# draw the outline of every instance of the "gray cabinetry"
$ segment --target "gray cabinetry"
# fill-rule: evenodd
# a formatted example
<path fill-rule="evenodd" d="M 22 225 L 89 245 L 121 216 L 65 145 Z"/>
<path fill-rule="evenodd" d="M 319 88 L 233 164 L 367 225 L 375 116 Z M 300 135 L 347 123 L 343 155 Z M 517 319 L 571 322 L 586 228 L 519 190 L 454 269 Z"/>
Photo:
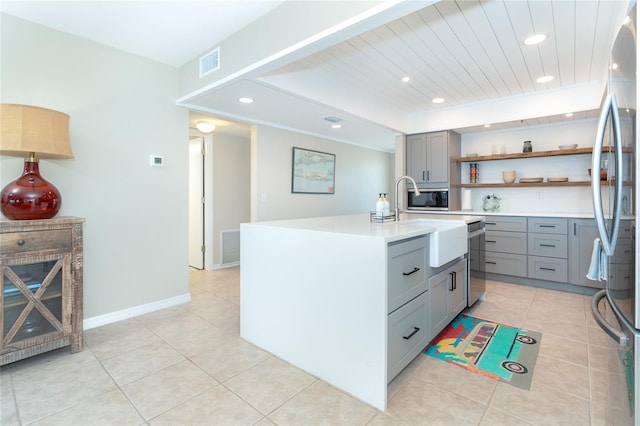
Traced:
<path fill-rule="evenodd" d="M 568 255 L 569 275 L 569 282 L 576 285 L 589 287 L 604 288 L 604 283 L 587 279 L 586 276 L 589 270 L 593 248 L 594 241 L 598 236 L 598 231 L 596 223 L 594 219 L 569 219 Z"/>
<path fill-rule="evenodd" d="M 632 224 L 630 220 L 622 220 L 620 224 L 620 229 L 614 255 L 610 259 L 608 275 L 611 290 L 615 292 L 628 292 L 634 288 L 633 277 L 634 259 L 633 255 L 634 251 L 632 246 L 633 242 L 631 238 Z"/>
<path fill-rule="evenodd" d="M 392 312 L 418 295 L 427 290 L 428 283 L 426 277 L 427 269 L 427 260 L 429 256 L 427 240 L 426 235 L 415 239 L 405 240 L 398 243 L 390 244 L 388 248 L 388 313 Z"/>
<path fill-rule="evenodd" d="M 567 220 L 560 218 L 534 218 L 528 218 L 528 277 L 530 278 L 561 282 L 566 283 L 568 279 L 567 262 L 568 249 L 567 246 Z"/>
<path fill-rule="evenodd" d="M 466 306 L 467 276 L 467 263 L 465 258 L 451 263 L 441 268 L 437 269 L 435 274 L 429 280 L 430 305 L 429 310 L 429 318 L 431 329 L 431 338 L 433 338 L 449 324 Z"/>
<path fill-rule="evenodd" d="M 425 348 L 429 341 L 428 315 L 429 291 L 423 293 L 392 313 L 388 317 L 388 334 L 387 339 L 388 343 L 387 372 L 388 382 L 392 379 L 417 355 Z"/>
<path fill-rule="evenodd" d="M 413 178 L 421 188 L 451 188 L 451 184 L 458 185 L 460 178 L 460 164 L 457 160 L 460 152 L 460 135 L 451 131 L 443 131 L 431 133 L 408 135 L 406 139 L 406 173 Z M 455 198 L 450 196 L 450 201 Z"/>
<path fill-rule="evenodd" d="M 390 382 L 410 361 L 424 349 L 430 340 L 429 313 L 429 302 L 430 294 L 428 286 L 428 278 L 431 270 L 428 266 L 429 251 L 428 236 L 421 236 L 389 244 L 387 250 L 388 263 L 387 284 L 387 378 Z"/>
<path fill-rule="evenodd" d="M 527 273 L 527 219 L 522 217 L 514 217 L 502 216 L 487 219 L 485 225 L 486 230 L 485 241 L 485 266 L 486 272 L 491 273 L 508 275 L 526 277 Z"/>

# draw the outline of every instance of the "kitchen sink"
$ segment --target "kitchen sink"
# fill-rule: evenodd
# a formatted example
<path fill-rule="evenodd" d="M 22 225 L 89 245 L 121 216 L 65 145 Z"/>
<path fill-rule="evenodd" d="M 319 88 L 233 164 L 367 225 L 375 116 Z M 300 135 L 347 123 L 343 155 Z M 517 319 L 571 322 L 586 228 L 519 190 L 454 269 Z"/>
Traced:
<path fill-rule="evenodd" d="M 429 234 L 430 238 L 430 267 L 439 267 L 467 253 L 467 225 L 462 221 L 435 220 L 427 219 L 413 219 L 397 222 L 401 224 L 415 226 L 424 226 L 436 228 L 436 231 Z"/>

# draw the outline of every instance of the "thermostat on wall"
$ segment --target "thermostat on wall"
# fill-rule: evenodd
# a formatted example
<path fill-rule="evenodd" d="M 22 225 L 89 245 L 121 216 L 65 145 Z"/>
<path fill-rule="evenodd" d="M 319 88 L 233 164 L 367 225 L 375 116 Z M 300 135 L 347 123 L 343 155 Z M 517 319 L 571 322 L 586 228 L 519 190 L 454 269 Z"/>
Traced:
<path fill-rule="evenodd" d="M 150 155 L 150 165 L 152 166 L 161 167 L 164 165 L 163 161 L 163 157 L 158 155 Z"/>

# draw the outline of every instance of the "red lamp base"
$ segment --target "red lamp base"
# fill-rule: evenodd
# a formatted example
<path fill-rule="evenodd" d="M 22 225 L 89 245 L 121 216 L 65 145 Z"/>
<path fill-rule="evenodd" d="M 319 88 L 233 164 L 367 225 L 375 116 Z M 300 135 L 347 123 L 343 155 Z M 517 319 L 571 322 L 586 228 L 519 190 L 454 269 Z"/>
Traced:
<path fill-rule="evenodd" d="M 23 220 L 46 219 L 54 217 L 59 211 L 61 204 L 61 195 L 55 186 L 41 177 L 39 173 L 39 165 L 37 161 L 25 161 L 23 175 L 15 181 L 7 185 L 0 194 L 0 209 L 7 218 L 14 220 Z"/>

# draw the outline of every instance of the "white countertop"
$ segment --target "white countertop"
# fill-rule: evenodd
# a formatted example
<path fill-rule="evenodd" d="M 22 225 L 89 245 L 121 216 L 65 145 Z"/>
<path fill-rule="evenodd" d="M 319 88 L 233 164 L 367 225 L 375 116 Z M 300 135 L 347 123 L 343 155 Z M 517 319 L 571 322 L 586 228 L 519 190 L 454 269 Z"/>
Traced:
<path fill-rule="evenodd" d="M 372 223 L 368 214 L 333 216 L 249 223 L 244 225 L 250 225 L 277 227 L 323 232 L 366 236 L 382 238 L 385 242 L 390 242 L 427 234 L 434 232 L 437 229 L 414 220 L 427 218 L 465 225 L 470 222 L 478 220 L 478 216 L 464 215 L 430 215 L 426 214 L 414 215 L 401 214 L 400 221 L 392 221 L 381 223 Z"/>
<path fill-rule="evenodd" d="M 554 211 L 546 212 L 505 212 L 499 211 L 494 213 L 481 211 L 445 211 L 441 212 L 435 211 L 427 213 L 433 215 L 438 215 L 455 216 L 459 215 L 466 216 L 472 215 L 485 216 L 508 216 L 531 217 L 548 217 L 571 218 L 594 218 L 593 212 L 578 213 L 574 212 L 552 212 Z M 408 211 L 405 213 L 412 215 L 421 215 L 426 212 L 420 211 Z"/>

